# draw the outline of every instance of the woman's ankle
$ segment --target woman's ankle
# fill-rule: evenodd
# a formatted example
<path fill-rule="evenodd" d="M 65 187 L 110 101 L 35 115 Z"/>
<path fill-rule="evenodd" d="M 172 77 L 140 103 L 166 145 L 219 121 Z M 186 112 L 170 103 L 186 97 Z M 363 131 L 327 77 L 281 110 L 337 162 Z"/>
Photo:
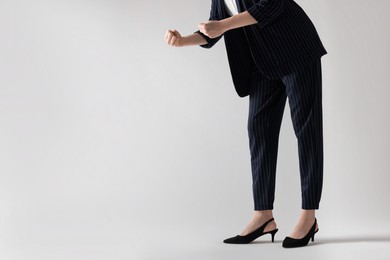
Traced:
<path fill-rule="evenodd" d="M 301 214 L 301 218 L 307 218 L 312 219 L 310 218 L 315 218 L 315 210 L 313 209 L 302 209 Z"/>
<path fill-rule="evenodd" d="M 254 212 L 254 216 L 256 217 L 260 217 L 273 218 L 273 210 L 255 210 Z"/>

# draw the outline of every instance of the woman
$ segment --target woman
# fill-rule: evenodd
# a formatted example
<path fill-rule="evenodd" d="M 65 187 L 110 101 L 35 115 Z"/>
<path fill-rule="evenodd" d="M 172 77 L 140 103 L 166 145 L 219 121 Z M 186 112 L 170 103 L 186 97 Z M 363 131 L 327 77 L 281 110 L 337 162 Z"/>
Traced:
<path fill-rule="evenodd" d="M 231 74 L 237 94 L 241 97 L 249 96 L 249 104 L 248 129 L 253 187 L 254 210 L 252 219 L 240 234 L 223 240 L 224 242 L 237 244 L 248 243 L 265 234 L 271 234 L 272 242 L 278 229 L 273 217 L 273 208 L 275 185 L 275 177 L 279 134 L 285 103 L 288 96 L 295 135 L 297 136 L 301 184 L 302 210 L 295 228 L 284 240 L 282 245 L 287 248 L 306 246 L 311 238 L 314 242 L 314 234 L 319 230 L 315 213 L 321 199 L 323 176 L 323 145 L 321 57 L 327 53 L 312 22 L 300 6 L 293 0 L 212 0 L 209 21 L 198 25 L 199 30 L 189 36 L 183 36 L 176 30 L 167 30 L 165 40 L 169 45 L 178 47 L 196 45 L 209 49 L 224 36 Z"/>

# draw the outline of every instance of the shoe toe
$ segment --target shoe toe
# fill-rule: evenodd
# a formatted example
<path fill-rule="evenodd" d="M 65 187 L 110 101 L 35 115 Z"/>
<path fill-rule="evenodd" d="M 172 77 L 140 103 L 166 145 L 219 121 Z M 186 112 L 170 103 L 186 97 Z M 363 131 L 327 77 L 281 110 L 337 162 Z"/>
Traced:
<path fill-rule="evenodd" d="M 228 238 L 222 241 L 225 243 L 235 243 L 237 239 L 238 236 L 235 236 L 233 237 Z"/>
<path fill-rule="evenodd" d="M 287 248 L 291 247 L 293 239 L 289 237 L 285 237 L 285 238 L 282 243 L 282 246 L 286 248 Z"/>

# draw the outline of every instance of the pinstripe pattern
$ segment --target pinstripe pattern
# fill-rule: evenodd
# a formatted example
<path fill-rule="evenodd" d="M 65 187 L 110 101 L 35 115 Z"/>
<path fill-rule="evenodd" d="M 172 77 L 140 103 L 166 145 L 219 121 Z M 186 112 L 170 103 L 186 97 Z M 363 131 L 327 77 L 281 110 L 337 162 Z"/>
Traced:
<path fill-rule="evenodd" d="M 256 1 L 256 4 L 253 0 L 249 0 L 247 1 L 242 1 L 242 5 L 245 7 L 240 9 L 243 10 L 247 10 L 251 15 L 253 17 L 257 20 L 258 24 L 257 25 L 258 27 L 263 28 L 272 22 L 282 14 L 284 10 L 284 1 L 282 0 L 268 0 Z"/>
<path fill-rule="evenodd" d="M 275 190 L 275 178 L 277 158 L 278 144 L 280 128 L 286 99 L 287 97 L 282 80 L 273 80 L 267 78 L 257 70 L 252 72 L 249 100 L 248 130 L 249 138 L 249 145 L 251 156 L 252 182 L 253 187 L 254 209 L 259 210 L 273 209 L 274 196 Z"/>
<path fill-rule="evenodd" d="M 321 197 L 323 176 L 323 142 L 322 119 L 322 89 L 321 60 L 317 59 L 299 71 L 287 75 L 279 79 L 269 79 L 256 70 L 252 72 L 249 100 L 248 128 L 253 184 L 254 210 L 273 209 L 279 134 L 286 100 L 288 96 L 291 116 L 295 133 L 297 138 L 300 167 L 302 209 L 318 209 Z"/>
<path fill-rule="evenodd" d="M 242 97 L 249 95 L 248 79 L 251 72 L 248 66 L 242 65 L 254 62 L 258 69 L 269 78 L 277 79 L 281 77 L 308 65 L 314 59 L 319 58 L 327 53 L 313 24 L 302 8 L 293 0 L 237 0 L 237 6 L 240 12 L 247 10 L 259 23 L 227 31 L 224 35 L 211 39 L 199 31 L 195 31 L 206 39 L 207 43 L 199 46 L 206 48 L 210 48 L 216 44 L 223 36 L 224 38 L 231 72 L 235 88 L 239 96 Z M 229 17 L 224 4 L 223 0 L 212 0 L 209 20 L 220 20 Z"/>
<path fill-rule="evenodd" d="M 248 130 L 253 186 L 254 210 L 260 210 L 273 209 L 278 146 L 280 129 L 285 103 L 288 97 L 294 131 L 297 138 L 301 185 L 302 209 L 318 209 L 322 193 L 323 173 L 322 86 L 321 57 L 327 53 L 312 22 L 300 6 L 293 0 L 236 0 L 238 11 L 242 12 L 246 10 L 256 19 L 258 23 L 228 31 L 216 38 L 211 39 L 199 31 L 195 31 L 206 39 L 207 43 L 200 47 L 210 48 L 224 37 L 232 77 L 237 94 L 241 97 L 249 96 Z M 228 17 L 224 4 L 224 0 L 212 0 L 209 20 L 220 20 Z"/>

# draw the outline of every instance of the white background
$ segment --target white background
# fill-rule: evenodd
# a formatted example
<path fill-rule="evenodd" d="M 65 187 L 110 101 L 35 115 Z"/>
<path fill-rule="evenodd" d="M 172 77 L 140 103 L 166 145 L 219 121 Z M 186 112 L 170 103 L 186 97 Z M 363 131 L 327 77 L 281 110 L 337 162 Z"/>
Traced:
<path fill-rule="evenodd" d="M 274 216 L 279 228 L 274 245 L 267 238 L 261 238 L 258 244 L 237 247 L 221 243 L 224 238 L 238 234 L 250 219 L 253 208 L 249 151 L 247 131 L 248 98 L 241 98 L 235 93 L 222 40 L 209 50 L 198 47 L 172 48 L 163 41 L 166 29 L 177 29 L 184 35 L 194 33 L 199 22 L 207 21 L 210 9 L 210 1 L 186 0 L 153 1 L 131 0 L 0 0 L 0 259 L 47 259 L 240 259 L 244 257 L 311 258 L 358 257 L 376 259 L 389 259 L 390 225 L 389 190 L 390 105 L 389 101 L 390 35 L 389 0 L 337 0 L 297 1 L 313 21 L 328 52 L 323 58 L 324 184 L 320 208 L 316 213 L 320 229 L 313 246 L 303 251 L 287 251 L 281 247 L 281 240 L 292 231 L 297 220 L 301 204 L 297 143 L 293 130 L 287 101 L 280 137 Z"/>

